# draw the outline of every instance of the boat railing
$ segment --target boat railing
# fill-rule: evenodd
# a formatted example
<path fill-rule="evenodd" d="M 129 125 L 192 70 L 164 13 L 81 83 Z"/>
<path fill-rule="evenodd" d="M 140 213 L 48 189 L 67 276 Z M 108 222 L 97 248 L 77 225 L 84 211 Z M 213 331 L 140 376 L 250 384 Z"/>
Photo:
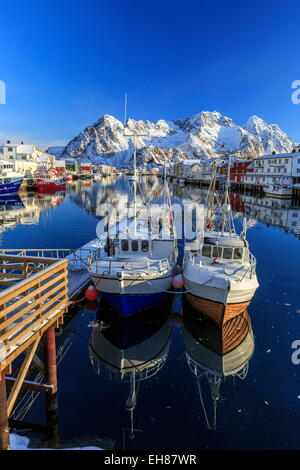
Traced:
<path fill-rule="evenodd" d="M 145 264 L 146 269 L 145 271 L 148 275 L 154 268 L 160 272 L 170 269 L 173 265 L 175 261 L 175 253 L 173 252 L 172 254 L 165 258 L 157 260 L 152 260 L 142 261 L 137 258 L 136 260 L 124 260 L 124 264 L 124 265 L 120 267 L 120 273 L 124 272 L 126 268 L 126 273 L 136 274 L 141 272 L 141 264 Z M 118 258 L 107 260 L 100 257 L 96 250 L 90 253 L 88 261 L 90 269 L 96 273 L 107 274 L 116 273 L 116 269 L 115 262 L 119 263 L 123 260 Z M 103 264 L 106 261 L 107 265 L 103 265 Z"/>
<path fill-rule="evenodd" d="M 237 259 L 233 261 L 242 261 L 246 259 L 249 263 L 248 267 L 241 277 L 240 282 L 247 277 L 251 279 L 256 273 L 256 259 L 252 253 L 247 249 L 242 259 L 241 260 Z M 203 257 L 200 258 L 202 245 L 199 251 L 191 254 L 190 259 L 193 265 L 205 268 L 208 272 L 212 273 L 213 267 L 207 264 Z M 233 260 L 225 259 L 221 256 L 216 260 L 231 261 Z M 240 269 L 239 267 L 234 273 L 235 274 L 242 268 L 242 265 Z M 229 275 L 224 268 L 224 273 Z"/>

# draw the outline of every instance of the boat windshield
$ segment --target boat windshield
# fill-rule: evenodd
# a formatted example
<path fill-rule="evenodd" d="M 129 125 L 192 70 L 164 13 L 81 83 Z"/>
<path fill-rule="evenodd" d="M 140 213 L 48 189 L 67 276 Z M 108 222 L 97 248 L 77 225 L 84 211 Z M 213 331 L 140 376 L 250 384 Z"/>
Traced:
<path fill-rule="evenodd" d="M 220 259 L 220 258 L 226 260 L 242 260 L 244 256 L 244 249 L 239 247 L 238 248 L 207 245 L 203 245 L 202 248 L 201 252 L 202 256 L 215 259 L 217 258 Z"/>

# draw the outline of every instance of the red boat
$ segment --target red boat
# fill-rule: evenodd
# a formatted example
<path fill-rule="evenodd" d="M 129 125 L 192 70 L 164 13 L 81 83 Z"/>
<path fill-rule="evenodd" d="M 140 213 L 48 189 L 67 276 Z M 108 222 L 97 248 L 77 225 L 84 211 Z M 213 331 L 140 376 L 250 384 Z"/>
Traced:
<path fill-rule="evenodd" d="M 59 177 L 58 173 L 55 171 L 45 171 L 47 172 L 37 174 L 34 179 L 33 186 L 38 191 L 46 192 L 49 191 L 55 191 L 64 190 L 66 185 L 66 179 L 61 177 Z"/>

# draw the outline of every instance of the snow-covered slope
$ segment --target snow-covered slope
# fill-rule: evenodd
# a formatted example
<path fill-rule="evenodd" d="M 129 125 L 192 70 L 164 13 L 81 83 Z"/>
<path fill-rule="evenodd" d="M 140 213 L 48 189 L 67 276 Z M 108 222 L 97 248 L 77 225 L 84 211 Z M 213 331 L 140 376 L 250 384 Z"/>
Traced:
<path fill-rule="evenodd" d="M 172 121 L 160 120 L 156 122 L 129 119 L 125 129 L 121 122 L 112 116 L 104 115 L 94 124 L 88 127 L 76 137 L 70 141 L 60 154 L 64 158 L 70 156 L 95 163 L 102 163 L 119 167 L 132 165 L 133 147 L 132 134 L 138 135 L 136 139 L 138 163 L 155 164 L 163 164 L 189 158 L 211 158 L 220 152 L 233 151 L 238 151 L 241 157 L 254 157 L 274 151 L 279 152 L 291 152 L 294 143 L 278 126 L 273 124 L 269 125 L 261 119 L 255 116 L 251 116 L 244 127 L 239 126 L 230 118 L 223 116 L 219 113 L 205 111 L 189 118 Z"/>
<path fill-rule="evenodd" d="M 59 158 L 60 157 L 61 157 L 64 151 L 65 147 L 63 146 L 50 146 L 50 147 L 46 149 L 46 152 L 54 155 Z"/>

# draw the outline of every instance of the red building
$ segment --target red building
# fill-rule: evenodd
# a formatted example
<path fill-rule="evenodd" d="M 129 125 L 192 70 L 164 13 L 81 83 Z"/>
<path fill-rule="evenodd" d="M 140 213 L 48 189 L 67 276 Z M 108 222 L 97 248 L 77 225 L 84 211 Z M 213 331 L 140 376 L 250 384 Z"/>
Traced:
<path fill-rule="evenodd" d="M 234 183 L 242 183 L 245 175 L 253 172 L 253 160 L 239 159 L 231 160 L 230 177 L 230 181 Z M 228 161 L 224 161 L 218 165 L 217 171 L 219 175 L 227 176 L 228 170 Z"/>
<path fill-rule="evenodd" d="M 241 159 L 234 161 L 232 165 L 231 164 L 230 175 L 230 180 L 231 182 L 242 183 L 244 179 L 244 176 L 249 173 L 253 173 L 253 160 L 246 160 Z"/>

